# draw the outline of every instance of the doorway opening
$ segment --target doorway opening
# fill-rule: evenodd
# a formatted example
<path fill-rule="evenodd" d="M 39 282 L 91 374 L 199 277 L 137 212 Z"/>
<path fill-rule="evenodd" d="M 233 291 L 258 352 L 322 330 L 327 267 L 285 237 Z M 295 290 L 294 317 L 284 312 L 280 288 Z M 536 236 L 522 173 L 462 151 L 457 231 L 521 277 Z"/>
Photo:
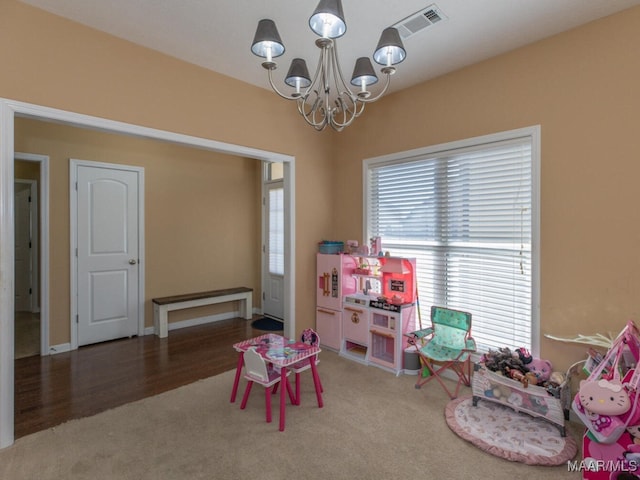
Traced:
<path fill-rule="evenodd" d="M 14 358 L 24 358 L 29 356 L 49 354 L 49 287 L 48 281 L 49 263 L 49 234 L 48 230 L 49 218 L 48 198 L 49 176 L 49 156 L 17 152 L 13 155 L 15 176 L 14 187 L 15 243 L 14 247 L 15 287 L 14 299 L 15 325 Z"/>
<path fill-rule="evenodd" d="M 291 337 L 295 335 L 295 194 L 295 164 L 292 156 L 196 137 L 129 124 L 6 99 L 0 99 L 0 207 L 4 209 L 0 216 L 0 281 L 12 283 L 0 283 L 0 449 L 11 445 L 14 440 L 14 352 L 13 337 L 15 322 L 13 290 L 14 260 L 13 186 L 14 176 L 14 120 L 16 116 L 61 123 L 72 126 L 152 139 L 268 162 L 282 163 L 284 172 L 284 201 L 287 211 L 285 219 L 285 272 L 284 335 Z"/>

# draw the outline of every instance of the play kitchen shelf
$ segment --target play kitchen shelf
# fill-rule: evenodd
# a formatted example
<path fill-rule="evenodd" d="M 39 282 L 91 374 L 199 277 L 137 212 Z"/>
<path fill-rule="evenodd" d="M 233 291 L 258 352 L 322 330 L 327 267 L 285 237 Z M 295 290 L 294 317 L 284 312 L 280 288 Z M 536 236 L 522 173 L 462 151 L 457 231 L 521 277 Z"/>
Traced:
<path fill-rule="evenodd" d="M 395 257 L 376 257 L 346 254 L 321 254 L 317 254 L 317 297 L 316 326 L 322 345 L 337 352 L 342 356 L 361 363 L 374 365 L 397 374 L 404 373 L 403 352 L 407 346 L 404 334 L 415 330 L 416 309 L 415 305 L 416 265 L 415 259 Z"/>

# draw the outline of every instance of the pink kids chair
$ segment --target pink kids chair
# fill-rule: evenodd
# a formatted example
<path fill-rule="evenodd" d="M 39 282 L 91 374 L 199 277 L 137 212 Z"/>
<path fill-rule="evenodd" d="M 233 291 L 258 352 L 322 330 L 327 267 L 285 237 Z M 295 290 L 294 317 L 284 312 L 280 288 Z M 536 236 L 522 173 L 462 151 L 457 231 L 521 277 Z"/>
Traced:
<path fill-rule="evenodd" d="M 250 347 L 244 354 L 244 359 L 245 371 L 244 378 L 248 380 L 241 404 L 240 408 L 245 409 L 253 384 L 257 383 L 265 387 L 266 421 L 269 424 L 272 420 L 272 412 L 271 403 L 272 387 L 277 386 L 281 379 L 281 373 L 272 368 L 268 368 L 264 359 L 260 354 L 256 352 L 255 347 Z M 286 373 L 287 377 L 291 373 L 287 371 Z M 292 404 L 294 399 L 292 398 Z"/>
<path fill-rule="evenodd" d="M 314 356 L 307 358 L 287 367 L 291 372 L 295 373 L 295 394 L 296 404 L 300 405 L 301 401 L 300 386 L 300 374 L 305 371 L 311 369 L 311 362 L 315 362 L 315 366 L 319 364 L 318 354 Z M 312 329 L 306 329 L 302 332 L 301 339 L 302 343 L 315 346 L 319 345 L 320 341 L 318 334 Z M 323 387 L 318 377 L 319 388 L 322 393 L 323 391 Z"/>

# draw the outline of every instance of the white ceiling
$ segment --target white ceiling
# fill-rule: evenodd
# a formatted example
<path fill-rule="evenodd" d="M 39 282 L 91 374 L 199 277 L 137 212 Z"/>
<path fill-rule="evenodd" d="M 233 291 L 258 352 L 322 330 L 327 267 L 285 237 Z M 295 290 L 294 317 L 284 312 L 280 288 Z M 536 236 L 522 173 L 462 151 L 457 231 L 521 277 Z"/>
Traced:
<path fill-rule="evenodd" d="M 260 87 L 269 88 L 265 70 L 260 66 L 262 59 L 253 55 L 250 48 L 258 21 L 268 17 L 275 21 L 286 49 L 285 54 L 277 59 L 279 67 L 274 74 L 277 82 L 281 83 L 292 57 L 306 58 L 312 75 L 317 61 L 318 49 L 314 44 L 316 37 L 308 26 L 308 20 L 317 4 L 317 0 L 54 0 L 21 0 L 26 3 L 125 39 Z M 423 30 L 404 41 L 407 59 L 399 65 L 393 78 L 391 90 L 399 90 L 594 20 L 640 4 L 640 0 L 342 0 L 348 32 L 338 41 L 342 71 L 350 78 L 355 59 L 360 56 L 371 56 L 383 29 L 434 3 L 445 16 L 445 20 Z"/>

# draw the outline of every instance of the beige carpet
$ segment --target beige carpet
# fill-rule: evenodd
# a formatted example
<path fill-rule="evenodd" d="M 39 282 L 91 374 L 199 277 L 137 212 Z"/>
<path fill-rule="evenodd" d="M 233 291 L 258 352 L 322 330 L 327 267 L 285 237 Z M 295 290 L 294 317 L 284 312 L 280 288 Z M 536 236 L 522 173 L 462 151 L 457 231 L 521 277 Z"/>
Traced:
<path fill-rule="evenodd" d="M 20 439 L 12 446 L 0 451 L 0 479 L 34 479 L 271 479 L 295 478 L 308 479 L 503 479 L 534 480 L 578 478 L 576 473 L 568 473 L 566 466 L 540 467 L 511 462 L 487 454 L 455 435 L 445 423 L 444 412 L 448 399 L 438 384 L 430 384 L 419 390 L 414 389 L 415 376 L 395 376 L 374 367 L 368 367 L 346 360 L 331 352 L 322 352 L 319 370 L 324 387 L 324 408 L 317 409 L 310 372 L 303 373 L 302 406 L 288 406 L 286 432 L 279 432 L 277 409 L 272 424 L 264 422 L 264 394 L 260 386 L 255 386 L 246 410 L 239 410 L 240 397 L 234 405 L 228 401 L 234 373 L 229 372 L 147 399 L 120 407 L 89 418 L 74 421 Z M 461 395 L 470 394 L 470 389 L 463 389 Z"/>

